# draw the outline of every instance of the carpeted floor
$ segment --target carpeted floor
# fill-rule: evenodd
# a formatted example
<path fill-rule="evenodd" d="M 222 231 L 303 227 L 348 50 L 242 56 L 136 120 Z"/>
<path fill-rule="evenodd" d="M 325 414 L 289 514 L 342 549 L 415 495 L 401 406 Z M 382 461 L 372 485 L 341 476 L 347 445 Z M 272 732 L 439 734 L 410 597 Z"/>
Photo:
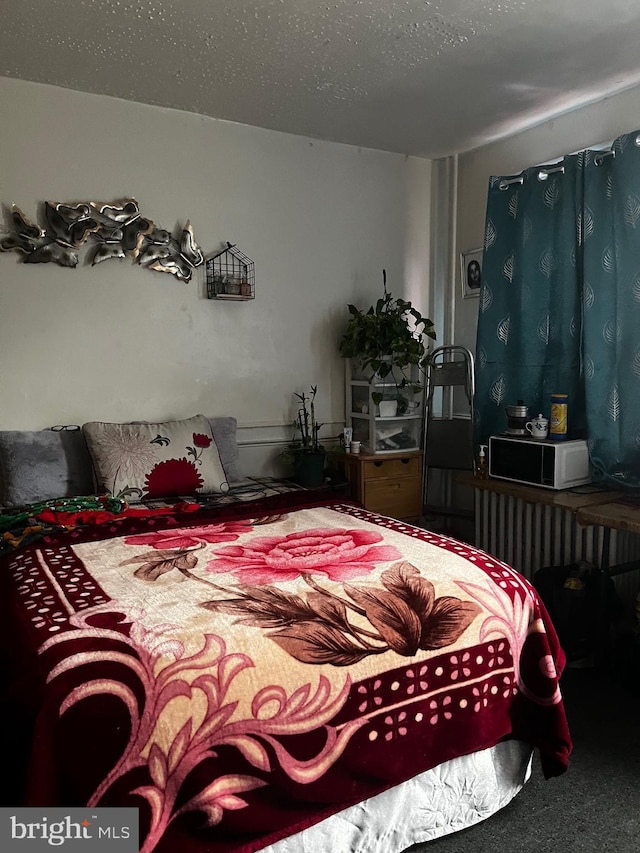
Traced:
<path fill-rule="evenodd" d="M 503 810 L 477 826 L 426 844 L 414 845 L 407 853 L 541 853 L 638 853 L 640 849 L 640 677 L 637 666 L 631 671 L 619 664 L 615 671 L 606 674 L 595 669 L 566 669 L 561 683 L 574 746 L 569 770 L 563 776 L 546 781 L 542 775 L 535 755 L 532 778 L 517 797 Z"/>

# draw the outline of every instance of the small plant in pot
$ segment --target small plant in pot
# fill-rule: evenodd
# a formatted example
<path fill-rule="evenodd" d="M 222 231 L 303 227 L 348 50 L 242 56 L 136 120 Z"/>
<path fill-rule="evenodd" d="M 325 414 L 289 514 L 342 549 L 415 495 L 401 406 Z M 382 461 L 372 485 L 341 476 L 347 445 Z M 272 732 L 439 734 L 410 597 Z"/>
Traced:
<path fill-rule="evenodd" d="M 435 340 L 436 336 L 433 322 L 425 317 L 408 301 L 398 298 L 394 299 L 386 284 L 386 270 L 383 270 L 383 296 L 365 312 L 351 304 L 347 305 L 350 315 L 346 331 L 339 343 L 339 352 L 343 357 L 352 359 L 368 377 L 369 381 L 394 382 L 400 410 L 406 407 L 406 397 L 403 392 L 420 393 L 431 354 L 424 342 L 425 337 Z M 379 404 L 383 397 L 382 392 L 372 392 L 373 403 Z"/>
<path fill-rule="evenodd" d="M 291 445 L 284 451 L 280 455 L 282 462 L 293 468 L 295 482 L 302 486 L 309 488 L 322 485 L 324 478 L 324 471 L 326 459 L 326 451 L 319 441 L 319 432 L 323 424 L 317 421 L 315 415 L 315 400 L 317 392 L 317 386 L 311 386 L 309 396 L 304 392 L 295 394 L 300 404 L 293 426 L 299 435 Z"/>

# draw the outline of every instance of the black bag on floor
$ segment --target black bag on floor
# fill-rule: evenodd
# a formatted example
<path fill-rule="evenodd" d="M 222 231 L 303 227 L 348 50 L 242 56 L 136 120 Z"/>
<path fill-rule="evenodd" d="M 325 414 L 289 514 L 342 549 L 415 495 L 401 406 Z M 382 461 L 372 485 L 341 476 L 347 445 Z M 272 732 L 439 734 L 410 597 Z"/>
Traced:
<path fill-rule="evenodd" d="M 568 661 L 574 661 L 588 657 L 596 651 L 598 621 L 603 585 L 602 570 L 583 562 L 561 567 L 544 567 L 534 574 L 533 583 L 550 615 Z M 609 578 L 606 588 L 605 616 L 608 627 L 622 615 L 623 605 L 616 591 L 613 581 Z"/>

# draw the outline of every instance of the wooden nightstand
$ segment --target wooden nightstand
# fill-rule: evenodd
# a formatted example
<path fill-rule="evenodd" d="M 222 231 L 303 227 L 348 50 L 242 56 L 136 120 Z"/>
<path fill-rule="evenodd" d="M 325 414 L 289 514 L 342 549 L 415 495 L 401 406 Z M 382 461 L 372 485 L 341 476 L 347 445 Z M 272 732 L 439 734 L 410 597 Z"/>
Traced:
<path fill-rule="evenodd" d="M 354 499 L 359 500 L 368 510 L 403 520 L 418 520 L 422 513 L 422 451 L 407 451 L 394 453 L 376 454 L 345 454 L 343 463 L 346 476 L 350 485 L 350 496 Z"/>

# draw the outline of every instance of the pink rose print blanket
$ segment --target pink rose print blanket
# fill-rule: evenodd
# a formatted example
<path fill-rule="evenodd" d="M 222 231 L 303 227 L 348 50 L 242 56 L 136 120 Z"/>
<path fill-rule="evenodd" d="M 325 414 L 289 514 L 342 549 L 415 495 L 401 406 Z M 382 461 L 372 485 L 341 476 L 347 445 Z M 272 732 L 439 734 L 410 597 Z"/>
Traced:
<path fill-rule="evenodd" d="M 308 506 L 309 493 L 294 493 L 252 504 L 162 515 L 110 518 L 106 523 L 54 533 L 3 558 L 2 633 L 15 665 L 13 691 L 34 721 L 23 803 L 33 805 L 139 806 L 142 853 L 252 852 L 447 760 L 517 737 L 537 747 L 547 777 L 565 771 L 571 747 L 558 681 L 564 661 L 555 633 L 533 588 L 514 570 L 468 545 L 331 500 Z"/>

